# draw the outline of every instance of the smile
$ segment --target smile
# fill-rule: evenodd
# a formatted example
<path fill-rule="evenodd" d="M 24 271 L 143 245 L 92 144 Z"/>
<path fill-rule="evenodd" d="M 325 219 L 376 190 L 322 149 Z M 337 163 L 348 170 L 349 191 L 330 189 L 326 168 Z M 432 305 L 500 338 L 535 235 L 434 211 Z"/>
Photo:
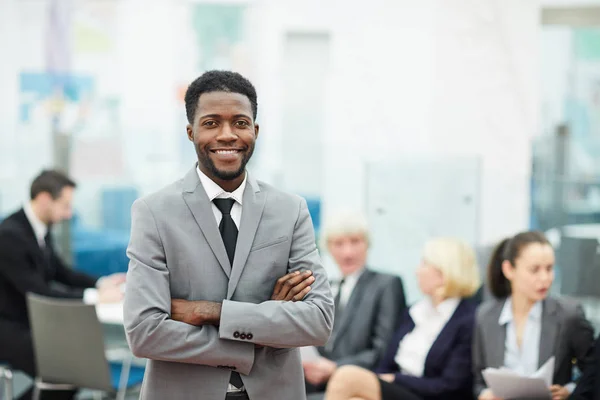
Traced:
<path fill-rule="evenodd" d="M 241 152 L 241 150 L 237 149 L 230 149 L 224 150 L 218 149 L 220 150 L 211 150 L 211 152 L 213 152 L 217 154 L 224 154 L 222 155 L 235 154 Z"/>

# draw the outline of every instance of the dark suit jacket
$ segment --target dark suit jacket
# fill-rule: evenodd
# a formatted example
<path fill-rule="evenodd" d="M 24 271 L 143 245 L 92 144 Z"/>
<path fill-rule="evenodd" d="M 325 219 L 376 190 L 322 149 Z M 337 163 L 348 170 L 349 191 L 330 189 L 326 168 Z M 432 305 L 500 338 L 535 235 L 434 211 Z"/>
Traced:
<path fill-rule="evenodd" d="M 440 333 L 430 349 L 425 362 L 423 377 L 410 376 L 399 372 L 399 367 L 394 360 L 400 343 L 403 337 L 414 329 L 415 325 L 408 311 L 405 312 L 399 328 L 391 341 L 383 359 L 376 371 L 378 374 L 395 373 L 395 383 L 400 385 L 427 400 L 441 399 L 448 400 L 467 400 L 472 398 L 471 391 L 472 384 L 471 367 L 471 349 L 472 337 L 475 319 L 476 304 L 471 300 L 462 300 Z"/>
<path fill-rule="evenodd" d="M 318 349 L 322 355 L 340 365 L 357 365 L 371 370 L 379 363 L 388 343 L 397 327 L 398 320 L 406 308 L 406 304 L 402 281 L 399 277 L 365 269 L 356 284 L 340 318 L 335 320 L 332 334 L 326 346 Z"/>
<path fill-rule="evenodd" d="M 567 299 L 548 297 L 543 301 L 542 322 L 542 334 L 540 339 L 538 367 L 543 365 L 551 356 L 555 356 L 555 366 L 553 384 L 564 385 L 572 381 L 573 361 L 575 359 L 580 369 L 586 370 L 591 362 L 589 350 L 593 342 L 593 328 L 585 318 L 583 311 L 579 305 Z M 473 370 L 475 381 L 473 393 L 477 396 L 486 386 L 481 372 L 487 367 L 498 368 L 504 366 L 504 360 L 506 333 L 506 328 L 498 323 L 505 300 L 492 300 L 483 304 L 477 312 L 476 325 L 473 347 Z"/>
<path fill-rule="evenodd" d="M 97 279 L 69 269 L 54 252 L 50 243 L 47 255 L 43 252 L 38 243 L 32 227 L 27 218 L 25 213 L 22 209 L 8 217 L 0 223 L 0 321 L 5 320 L 29 326 L 26 302 L 26 293 L 31 292 L 51 297 L 72 298 L 82 298 L 84 288 L 94 287 Z M 51 286 L 54 281 L 63 285 L 59 288 Z"/>
<path fill-rule="evenodd" d="M 576 400 L 600 400 L 600 335 L 596 340 L 593 347 L 590 351 L 589 357 L 594 363 L 589 365 L 586 369 L 582 371 L 582 375 L 575 390 L 569 399 Z"/>

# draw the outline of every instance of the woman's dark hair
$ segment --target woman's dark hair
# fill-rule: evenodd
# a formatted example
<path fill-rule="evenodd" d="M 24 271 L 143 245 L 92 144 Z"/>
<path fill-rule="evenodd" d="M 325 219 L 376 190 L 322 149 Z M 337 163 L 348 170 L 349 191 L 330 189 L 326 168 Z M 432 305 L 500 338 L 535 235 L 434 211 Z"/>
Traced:
<path fill-rule="evenodd" d="M 499 243 L 493 252 L 488 267 L 488 283 L 490 291 L 495 298 L 507 298 L 511 293 L 511 288 L 509 280 L 505 277 L 502 269 L 502 265 L 505 260 L 509 261 L 514 267 L 515 261 L 520 255 L 525 247 L 531 244 L 537 243 L 547 245 L 551 245 L 543 233 L 535 231 L 522 232 L 511 238 L 505 239 Z"/>

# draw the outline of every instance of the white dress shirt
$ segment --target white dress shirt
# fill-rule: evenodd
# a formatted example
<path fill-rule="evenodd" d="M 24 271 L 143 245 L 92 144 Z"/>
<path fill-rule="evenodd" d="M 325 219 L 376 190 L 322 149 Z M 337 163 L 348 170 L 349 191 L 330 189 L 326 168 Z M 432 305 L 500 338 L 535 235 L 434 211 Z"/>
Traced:
<path fill-rule="evenodd" d="M 457 307 L 460 302 L 460 298 L 451 298 L 447 299 L 436 306 L 435 307 L 428 296 L 411 307 L 409 313 L 415 325 L 414 329 L 403 337 L 400 343 L 395 357 L 395 361 L 403 373 L 414 376 L 421 377 L 423 376 L 426 358 L 433 344 L 448 321 L 452 316 Z"/>
<path fill-rule="evenodd" d="M 365 268 L 364 267 L 343 278 L 345 283 L 341 286 L 341 290 L 339 303 L 342 308 L 346 306 L 358 281 L 360 277 L 364 272 Z M 332 293 L 335 298 L 340 290 L 340 280 L 338 282 L 332 285 Z"/>
<path fill-rule="evenodd" d="M 240 186 L 231 193 L 227 192 L 202 172 L 197 165 L 196 170 L 203 187 L 211 203 L 212 210 L 218 226 L 220 224 L 222 217 L 222 213 L 213 202 L 214 199 L 226 199 L 233 198 L 235 201 L 230 212 L 231 216 L 239 231 L 241 219 L 243 195 L 247 179 L 247 174 L 245 177 Z M 228 383 L 228 392 L 235 392 L 239 390 L 232 385 Z"/>
<path fill-rule="evenodd" d="M 247 180 L 247 174 L 239 187 L 231 193 L 227 192 L 207 176 L 197 167 L 196 170 L 205 191 L 211 203 L 212 210 L 218 226 L 222 218 L 222 214 L 215 204 L 211 201 L 215 199 L 226 199 L 233 198 L 235 201 L 231 210 L 231 216 L 239 231 L 241 221 L 242 209 L 243 195 Z"/>
<path fill-rule="evenodd" d="M 25 214 L 29 222 L 32 227 L 38 243 L 41 249 L 45 247 L 45 238 L 48 232 L 48 228 L 46 224 L 40 220 L 34 212 L 32 208 L 31 203 L 27 202 L 23 207 Z"/>
<path fill-rule="evenodd" d="M 504 326 L 506 330 L 504 361 L 504 367 L 505 367 L 523 376 L 530 376 L 538 370 L 539 360 L 539 350 L 542 331 L 542 302 L 538 301 L 530 310 L 525 325 L 520 348 L 518 344 L 511 297 L 509 297 L 505 302 L 498 321 L 499 325 Z M 577 385 L 572 382 L 564 386 L 571 394 Z"/>
<path fill-rule="evenodd" d="M 46 245 L 45 238 L 48 232 L 48 226 L 44 222 L 40 220 L 34 212 L 30 202 L 29 202 L 24 205 L 23 209 L 26 216 L 33 230 L 37 240 L 38 244 L 42 250 Z M 87 304 L 94 304 L 98 302 L 99 295 L 97 289 L 89 288 L 84 290 L 83 297 L 83 301 Z M 96 283 L 96 287 L 102 279 L 101 277 Z"/>
<path fill-rule="evenodd" d="M 541 302 L 537 302 L 531 309 L 525 324 L 522 339 L 521 346 L 518 346 L 516 328 L 512 307 L 512 300 L 510 296 L 505 302 L 498 321 L 499 325 L 504 326 L 506 330 L 504 360 L 504 366 L 509 369 L 523 376 L 529 376 L 537 371 L 539 360 L 539 352 L 541 329 L 542 306 Z"/>

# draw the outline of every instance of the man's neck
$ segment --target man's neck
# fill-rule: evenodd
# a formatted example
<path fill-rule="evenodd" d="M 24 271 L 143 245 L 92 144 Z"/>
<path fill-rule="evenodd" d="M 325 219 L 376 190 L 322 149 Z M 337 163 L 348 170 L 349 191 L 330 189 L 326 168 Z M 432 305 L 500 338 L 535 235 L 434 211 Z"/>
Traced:
<path fill-rule="evenodd" d="M 233 179 L 229 180 L 220 179 L 213 176 L 206 171 L 204 169 L 202 166 L 199 166 L 200 171 L 207 177 L 214 182 L 225 191 L 229 193 L 233 192 L 240 187 L 244 180 L 246 175 L 246 170 L 239 176 Z"/>
<path fill-rule="evenodd" d="M 31 209 L 31 210 L 36 218 L 47 226 L 49 225 L 48 223 L 43 216 L 40 205 L 34 200 L 33 200 L 29 202 Z"/>

